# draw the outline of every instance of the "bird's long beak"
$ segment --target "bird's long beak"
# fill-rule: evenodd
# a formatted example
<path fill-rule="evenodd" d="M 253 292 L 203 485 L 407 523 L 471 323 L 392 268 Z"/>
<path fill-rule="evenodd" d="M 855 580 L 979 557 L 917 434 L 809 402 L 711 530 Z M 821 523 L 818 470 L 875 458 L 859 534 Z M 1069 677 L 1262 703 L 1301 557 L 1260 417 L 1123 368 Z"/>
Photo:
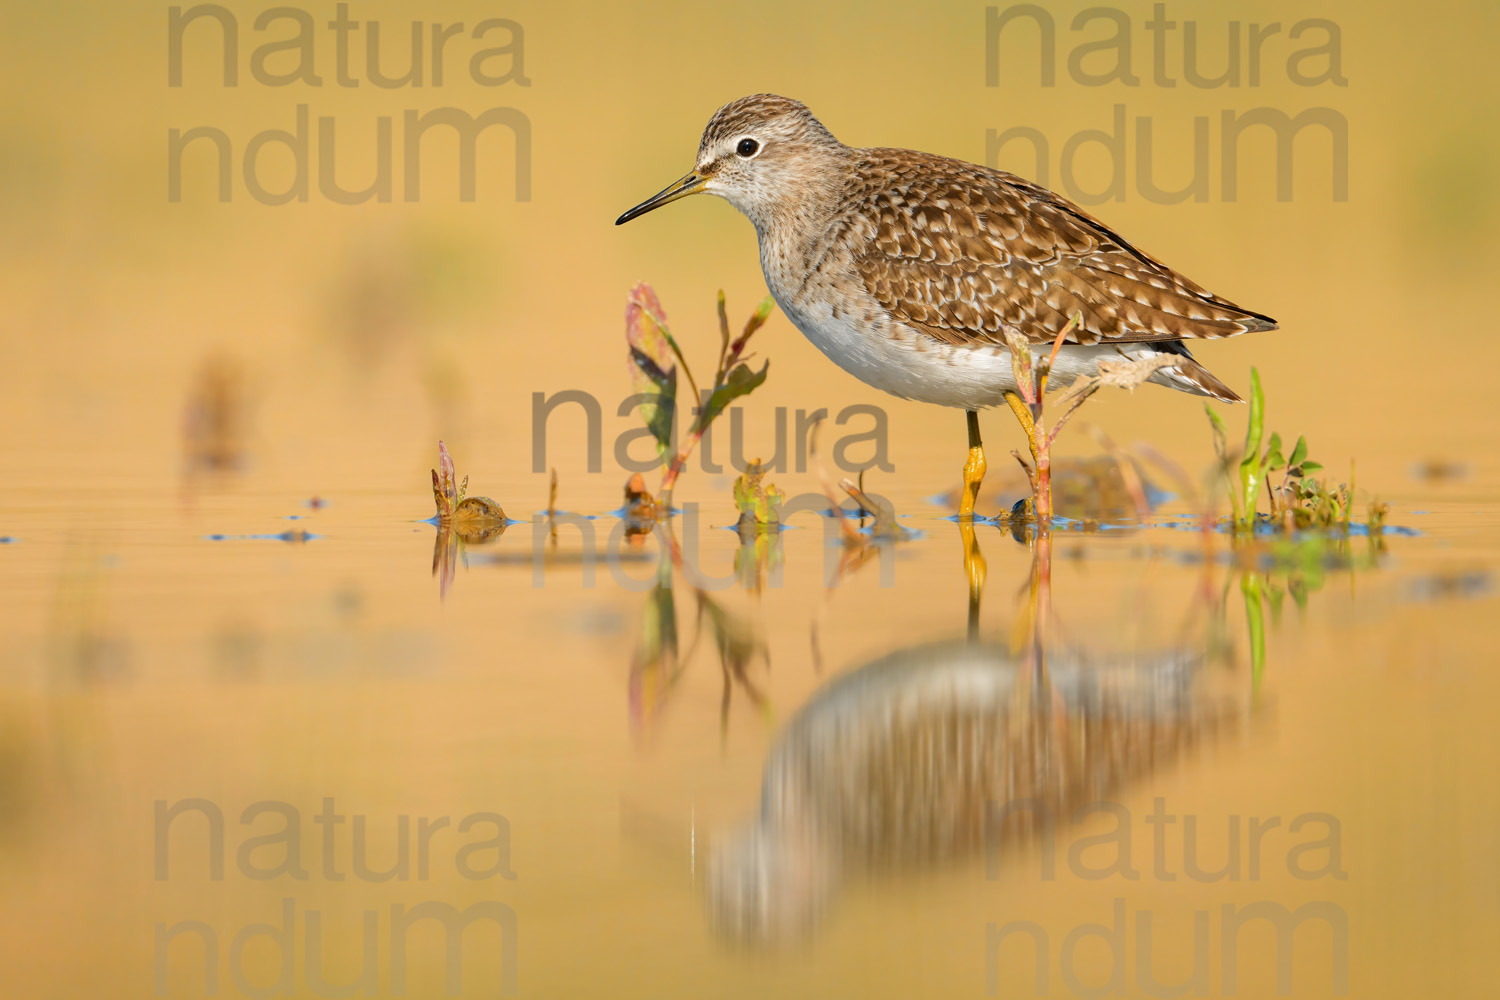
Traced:
<path fill-rule="evenodd" d="M 707 178 L 699 177 L 696 172 L 690 172 L 660 192 L 621 215 L 616 221 L 616 225 L 620 225 L 662 206 L 704 190 Z"/>

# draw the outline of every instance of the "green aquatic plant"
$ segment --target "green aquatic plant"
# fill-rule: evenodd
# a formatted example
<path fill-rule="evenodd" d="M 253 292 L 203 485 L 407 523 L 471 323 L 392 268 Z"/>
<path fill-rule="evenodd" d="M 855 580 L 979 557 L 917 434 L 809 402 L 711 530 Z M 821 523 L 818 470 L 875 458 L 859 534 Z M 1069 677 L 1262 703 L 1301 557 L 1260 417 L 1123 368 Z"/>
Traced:
<path fill-rule="evenodd" d="M 1311 474 L 1323 470 L 1323 465 L 1308 458 L 1308 446 L 1305 436 L 1299 435 L 1290 455 L 1282 457 L 1280 435 L 1272 433 L 1264 461 L 1266 472 L 1282 471 L 1281 485 L 1273 486 L 1268 476 L 1266 483 L 1271 519 L 1284 525 L 1302 528 L 1343 526 L 1346 530 L 1351 519 L 1353 491 L 1353 468 L 1351 463 L 1351 482 L 1332 489 Z"/>
<path fill-rule="evenodd" d="M 1351 522 L 1354 499 L 1354 471 L 1352 462 L 1349 482 L 1335 485 L 1314 475 L 1325 468 L 1322 463 L 1310 459 L 1307 438 L 1299 434 L 1289 454 L 1283 454 L 1283 441 L 1279 433 L 1272 432 L 1262 448 L 1265 423 L 1265 398 L 1257 370 L 1252 367 L 1250 408 L 1245 444 L 1238 457 L 1227 452 L 1227 426 L 1211 405 L 1204 405 L 1213 431 L 1219 474 L 1227 484 L 1236 530 L 1249 531 L 1259 522 L 1284 530 L 1341 528 L 1347 531 Z M 1381 531 L 1388 505 L 1372 501 L 1365 523 L 1371 531 Z M 1267 496 L 1269 511 L 1262 519 L 1258 511 L 1258 499 L 1262 488 Z M 1274 483 L 1274 472 L 1281 472 L 1280 483 Z"/>
<path fill-rule="evenodd" d="M 1252 366 L 1250 408 L 1243 456 L 1239 465 L 1239 477 L 1241 488 L 1241 501 L 1239 522 L 1242 527 L 1249 527 L 1254 521 L 1259 484 L 1265 480 L 1269 456 L 1261 456 L 1260 447 L 1264 426 L 1264 397 L 1257 369 Z"/>
<path fill-rule="evenodd" d="M 672 490 L 696 447 L 711 424 L 736 399 L 749 394 L 766 380 L 769 361 L 756 370 L 748 362 L 747 346 L 751 336 L 765 324 L 774 308 L 774 300 L 767 295 L 736 337 L 731 334 L 723 291 L 719 291 L 717 307 L 721 342 L 713 381 L 706 393 L 701 393 L 685 356 L 667 324 L 665 314 L 652 288 L 643 282 L 631 290 L 626 312 L 626 334 L 633 382 L 641 402 L 637 405 L 663 459 L 673 448 L 678 365 L 698 403 L 683 440 L 664 470 L 660 491 L 662 513 L 670 513 Z"/>
<path fill-rule="evenodd" d="M 1280 451 L 1280 436 L 1274 432 L 1265 453 L 1261 451 L 1264 428 L 1264 395 L 1257 369 L 1252 367 L 1248 418 L 1245 441 L 1237 462 L 1228 449 L 1227 425 L 1211 404 L 1204 403 L 1212 427 L 1219 471 L 1226 483 L 1236 527 L 1248 530 L 1255 522 L 1258 494 L 1262 483 L 1267 482 L 1267 473 L 1285 464 Z"/>
<path fill-rule="evenodd" d="M 762 590 L 766 570 L 779 565 L 782 558 L 781 537 L 781 506 L 785 500 L 785 493 L 777 486 L 765 482 L 766 469 L 758 458 L 747 464 L 744 474 L 737 478 L 733 486 L 734 501 L 740 513 L 736 528 L 741 544 L 735 555 L 735 566 L 745 590 L 759 594 Z"/>
<path fill-rule="evenodd" d="M 742 475 L 737 478 L 733 486 L 733 495 L 736 506 L 740 513 L 739 525 L 742 529 L 748 527 L 761 531 L 772 530 L 780 526 L 780 507 L 785 499 L 785 493 L 779 487 L 764 482 L 765 468 L 758 457 L 747 465 Z"/>

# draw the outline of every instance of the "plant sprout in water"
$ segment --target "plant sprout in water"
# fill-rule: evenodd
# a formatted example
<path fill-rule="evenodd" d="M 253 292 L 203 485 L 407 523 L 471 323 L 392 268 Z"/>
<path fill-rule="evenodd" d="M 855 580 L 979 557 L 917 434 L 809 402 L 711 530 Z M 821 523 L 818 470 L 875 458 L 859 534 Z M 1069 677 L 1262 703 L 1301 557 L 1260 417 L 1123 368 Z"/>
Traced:
<path fill-rule="evenodd" d="M 434 544 L 432 573 L 440 579 L 440 596 L 444 597 L 455 576 L 458 562 L 464 558 L 464 546 L 481 544 L 492 540 L 503 533 L 509 521 L 499 504 L 487 497 L 468 495 L 468 475 L 459 482 L 453 461 L 444 443 L 439 441 L 439 468 L 432 470 L 432 486 L 436 512 L 433 519 L 438 529 Z"/>
<path fill-rule="evenodd" d="M 774 299 L 765 297 L 737 336 L 731 336 L 724 295 L 720 290 L 717 305 L 720 345 L 713 382 L 705 394 L 700 392 L 687 360 L 666 322 L 665 313 L 650 285 L 642 283 L 632 289 L 626 308 L 626 333 L 633 384 L 640 399 L 638 410 L 655 440 L 658 453 L 663 459 L 672 450 L 677 394 L 677 372 L 679 364 L 698 405 L 683 441 L 668 463 L 660 486 L 660 509 L 665 516 L 670 514 L 672 493 L 677 480 L 710 424 L 736 399 L 746 395 L 765 382 L 769 361 L 757 371 L 748 362 L 747 346 L 753 334 L 764 325 L 774 308 Z"/>
<path fill-rule="evenodd" d="M 1325 467 L 1309 458 L 1306 437 L 1299 435 L 1289 455 L 1283 455 L 1282 436 L 1274 431 L 1265 441 L 1265 401 L 1258 370 L 1252 368 L 1250 406 L 1245 443 L 1238 456 L 1229 453 L 1226 424 L 1212 406 L 1204 405 L 1213 430 L 1219 472 L 1230 499 L 1236 531 L 1248 533 L 1261 526 L 1283 531 L 1306 529 L 1341 529 L 1347 533 L 1351 522 L 1355 495 L 1353 462 L 1349 482 L 1335 486 L 1312 475 Z M 1364 523 L 1372 533 L 1382 530 L 1389 505 L 1379 501 L 1371 501 Z M 1262 488 L 1267 496 L 1269 513 L 1258 514 L 1258 501 Z"/>

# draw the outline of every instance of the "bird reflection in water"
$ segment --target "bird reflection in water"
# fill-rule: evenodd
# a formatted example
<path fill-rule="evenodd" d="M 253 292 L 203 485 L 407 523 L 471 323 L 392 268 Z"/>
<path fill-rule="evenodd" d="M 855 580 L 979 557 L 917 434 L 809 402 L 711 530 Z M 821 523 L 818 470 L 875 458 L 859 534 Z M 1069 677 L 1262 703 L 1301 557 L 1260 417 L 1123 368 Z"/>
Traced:
<path fill-rule="evenodd" d="M 705 886 L 710 921 L 722 939 L 759 947 L 794 943 L 811 935 L 844 882 L 962 862 L 1035 836 L 1049 817 L 1064 821 L 1079 807 L 1116 793 L 1236 726 L 1238 697 L 1225 697 L 1204 682 L 1203 649 L 1168 649 L 1136 655 L 1101 653 L 1049 642 L 1051 533 L 1043 530 L 1030 539 L 1034 559 L 1023 613 L 1009 644 L 981 640 L 974 631 L 984 563 L 970 525 L 961 524 L 971 592 L 969 637 L 899 649 L 830 682 L 789 721 L 765 762 L 759 815 L 711 844 Z"/>

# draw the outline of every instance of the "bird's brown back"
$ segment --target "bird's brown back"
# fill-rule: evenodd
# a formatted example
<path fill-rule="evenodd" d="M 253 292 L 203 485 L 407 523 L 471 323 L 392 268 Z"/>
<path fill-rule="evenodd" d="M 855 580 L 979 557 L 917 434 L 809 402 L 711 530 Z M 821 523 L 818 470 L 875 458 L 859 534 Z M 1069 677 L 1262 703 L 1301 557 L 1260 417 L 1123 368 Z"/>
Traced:
<path fill-rule="evenodd" d="M 1033 343 L 1051 342 L 1075 312 L 1082 313 L 1082 327 L 1069 334 L 1068 343 L 1143 342 L 1224 337 L 1276 328 L 1275 321 L 1211 293 L 1135 247 L 1065 198 L 1006 172 L 916 151 L 876 148 L 863 150 L 844 188 L 831 242 L 852 246 L 854 268 L 873 297 L 897 319 L 944 342 L 963 345 L 1004 344 L 1002 324 L 1020 329 Z"/>

